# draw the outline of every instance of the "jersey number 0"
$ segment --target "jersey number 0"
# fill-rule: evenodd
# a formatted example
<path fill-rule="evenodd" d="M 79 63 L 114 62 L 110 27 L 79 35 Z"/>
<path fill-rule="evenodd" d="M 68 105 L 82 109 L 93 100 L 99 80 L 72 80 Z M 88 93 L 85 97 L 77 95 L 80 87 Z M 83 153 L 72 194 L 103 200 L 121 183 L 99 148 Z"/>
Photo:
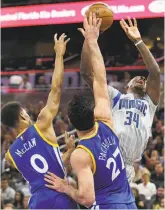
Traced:
<path fill-rule="evenodd" d="M 48 168 L 48 164 L 44 157 L 38 154 L 36 154 L 32 155 L 32 157 L 30 158 L 30 162 L 32 166 L 37 172 L 42 173 L 46 173 L 47 172 L 49 167 Z M 43 164 L 43 168 L 41 168 L 38 166 L 37 165 L 35 161 L 36 161 L 36 159 L 40 160 L 42 163 Z"/>

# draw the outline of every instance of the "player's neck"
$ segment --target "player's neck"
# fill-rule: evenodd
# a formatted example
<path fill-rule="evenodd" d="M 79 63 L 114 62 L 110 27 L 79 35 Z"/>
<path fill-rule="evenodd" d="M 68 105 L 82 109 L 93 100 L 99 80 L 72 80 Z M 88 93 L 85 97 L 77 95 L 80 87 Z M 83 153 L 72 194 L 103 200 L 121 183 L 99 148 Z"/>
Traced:
<path fill-rule="evenodd" d="M 77 134 L 79 138 L 79 139 L 83 139 L 84 138 L 91 135 L 91 133 L 92 135 L 95 128 L 96 130 L 96 126 L 94 124 L 93 128 L 90 129 L 85 131 L 81 131 L 77 130 Z"/>
<path fill-rule="evenodd" d="M 144 95 L 136 93 L 133 93 L 134 97 L 137 98 L 143 98 Z"/>
<path fill-rule="evenodd" d="M 132 91 L 128 91 L 127 93 L 132 93 L 133 94 L 135 98 L 143 98 L 144 97 L 144 93 L 140 92 L 140 93 Z"/>
<path fill-rule="evenodd" d="M 28 127 L 23 124 L 22 124 L 16 128 L 15 131 L 16 137 Z"/>

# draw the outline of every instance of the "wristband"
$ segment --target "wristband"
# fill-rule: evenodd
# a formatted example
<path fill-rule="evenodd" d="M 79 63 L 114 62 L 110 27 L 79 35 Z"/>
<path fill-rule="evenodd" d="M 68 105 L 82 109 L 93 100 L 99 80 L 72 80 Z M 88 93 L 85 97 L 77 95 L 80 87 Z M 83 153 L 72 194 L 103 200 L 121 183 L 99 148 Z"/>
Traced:
<path fill-rule="evenodd" d="M 141 40 L 139 41 L 135 43 L 134 42 L 135 46 L 136 46 L 143 42 L 143 40 Z"/>

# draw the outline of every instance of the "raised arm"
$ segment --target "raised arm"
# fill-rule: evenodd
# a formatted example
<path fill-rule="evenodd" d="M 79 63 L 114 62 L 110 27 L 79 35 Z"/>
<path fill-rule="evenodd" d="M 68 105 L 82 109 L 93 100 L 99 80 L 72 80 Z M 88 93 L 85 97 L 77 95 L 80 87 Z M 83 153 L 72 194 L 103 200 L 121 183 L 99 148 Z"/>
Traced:
<path fill-rule="evenodd" d="M 112 126 L 112 120 L 110 108 L 110 101 L 108 92 L 106 76 L 106 72 L 104 63 L 102 55 L 99 48 L 97 40 L 99 35 L 99 31 L 101 23 L 101 19 L 97 19 L 95 14 L 90 14 L 89 20 L 89 22 L 85 16 L 84 23 L 84 29 L 86 30 L 80 29 L 80 30 L 85 38 L 85 40 L 89 48 L 90 59 L 91 61 L 93 72 L 93 88 L 95 103 L 95 111 L 94 109 L 96 119 L 100 119 L 108 121 Z"/>
<path fill-rule="evenodd" d="M 128 21 L 129 25 L 122 19 L 120 22 L 120 24 L 123 29 L 128 37 L 135 45 L 140 53 L 147 68 L 149 72 L 149 75 L 147 79 L 146 90 L 147 94 L 148 94 L 155 105 L 157 105 L 159 101 L 160 97 L 160 70 L 158 65 L 156 61 L 151 53 L 147 47 L 144 43 L 142 39 L 139 31 L 137 26 L 137 22 L 135 18 L 134 19 L 133 23 L 129 17 L 128 16 Z"/>
<path fill-rule="evenodd" d="M 46 106 L 42 109 L 39 115 L 36 123 L 37 125 L 41 130 L 44 129 L 48 128 L 52 123 L 52 122 L 56 115 L 57 115 L 60 103 L 60 99 L 62 90 L 63 79 L 64 69 L 64 64 L 63 57 L 65 53 L 66 49 L 66 44 L 67 44 L 69 40 L 68 38 L 65 42 L 66 35 L 64 34 L 61 35 L 59 39 L 57 39 L 57 34 L 55 34 L 54 38 L 55 44 L 54 49 L 56 53 L 55 66 L 52 78 L 52 81 L 51 90 L 49 94 Z"/>
<path fill-rule="evenodd" d="M 87 83 L 91 90 L 93 90 L 93 70 L 90 58 L 89 48 L 87 43 L 85 39 L 84 41 L 81 55 L 80 68 L 80 73 L 81 75 Z"/>
<path fill-rule="evenodd" d="M 69 185 L 67 181 L 62 179 L 51 173 L 48 173 L 45 177 L 45 181 L 49 183 L 51 185 L 46 185 L 47 187 L 66 194 L 69 196 L 78 203 L 84 206 L 89 207 L 94 203 L 95 199 L 94 183 L 92 169 L 92 163 L 90 155 L 84 150 L 78 148 L 72 153 L 71 158 L 71 165 L 73 170 L 77 177 L 78 181 L 78 189 L 76 189 L 70 185 Z"/>

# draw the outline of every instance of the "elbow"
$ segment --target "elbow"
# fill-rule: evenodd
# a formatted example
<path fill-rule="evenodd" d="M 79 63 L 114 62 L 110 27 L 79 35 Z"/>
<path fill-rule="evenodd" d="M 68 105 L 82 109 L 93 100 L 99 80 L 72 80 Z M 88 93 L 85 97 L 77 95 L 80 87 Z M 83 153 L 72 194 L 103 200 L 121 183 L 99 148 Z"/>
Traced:
<path fill-rule="evenodd" d="M 80 200 L 80 204 L 84 206 L 89 208 L 90 207 L 92 206 L 95 201 L 95 196 L 93 195 L 90 196 L 88 195 L 85 196 L 84 194 L 83 196 L 81 196 Z"/>

